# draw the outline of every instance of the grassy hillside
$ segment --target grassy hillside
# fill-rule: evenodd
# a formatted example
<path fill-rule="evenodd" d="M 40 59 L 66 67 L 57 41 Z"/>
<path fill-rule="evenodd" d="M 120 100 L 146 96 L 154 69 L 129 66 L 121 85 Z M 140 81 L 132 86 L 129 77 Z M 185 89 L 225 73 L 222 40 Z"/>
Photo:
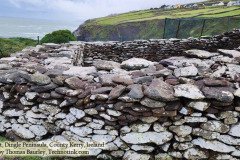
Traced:
<path fill-rule="evenodd" d="M 4 57 L 8 56 L 13 53 L 20 51 L 26 47 L 29 46 L 35 46 L 37 43 L 37 41 L 32 39 L 24 38 L 0 38 L 0 57 Z"/>
<path fill-rule="evenodd" d="M 185 8 L 181 9 L 161 10 L 147 10 L 132 12 L 127 13 L 118 15 L 105 17 L 92 20 L 85 24 L 88 25 L 113 25 L 130 22 L 135 22 L 152 20 L 170 18 L 212 18 L 230 16 L 235 16 L 240 15 L 240 6 L 235 6 L 231 7 L 210 7 L 199 9 L 187 9 Z"/>
<path fill-rule="evenodd" d="M 120 14 L 99 18 L 94 19 L 86 21 L 76 32 L 75 34 L 80 36 L 80 40 L 119 40 L 123 37 L 125 37 L 124 40 L 129 40 L 141 38 L 141 39 L 152 38 L 162 38 L 164 23 L 165 18 L 176 19 L 181 18 L 188 19 L 193 18 L 201 22 L 197 24 L 193 21 L 183 22 L 181 25 L 189 29 L 185 31 L 186 36 L 198 37 L 201 29 L 202 23 L 202 19 L 215 19 L 207 21 L 206 27 L 205 34 L 210 35 L 216 34 L 212 27 L 218 32 L 225 32 L 227 27 L 222 27 L 226 21 L 222 19 L 222 17 L 235 16 L 240 16 L 240 6 L 234 6 L 230 7 L 222 6 L 217 7 L 208 7 L 196 9 L 191 9 L 183 8 L 167 10 L 155 9 L 143 10 Z M 229 25 L 229 29 L 240 27 L 238 20 L 233 19 Z M 172 24 L 175 25 L 169 27 L 176 27 L 177 24 Z M 135 35 L 127 35 L 127 33 L 133 34 Z M 191 28 L 188 27 L 191 26 Z"/>

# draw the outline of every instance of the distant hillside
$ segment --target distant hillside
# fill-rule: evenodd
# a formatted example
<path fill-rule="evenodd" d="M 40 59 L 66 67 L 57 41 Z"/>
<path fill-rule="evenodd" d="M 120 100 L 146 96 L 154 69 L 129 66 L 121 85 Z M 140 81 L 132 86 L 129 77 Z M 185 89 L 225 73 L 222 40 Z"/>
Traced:
<path fill-rule="evenodd" d="M 197 9 L 183 8 L 172 9 L 168 10 L 158 9 L 153 9 L 137 11 L 122 14 L 118 14 L 105 17 L 88 20 L 75 31 L 75 35 L 78 36 L 79 40 L 91 41 L 100 40 L 126 40 L 141 39 L 158 38 L 162 38 L 164 28 L 165 18 L 169 18 L 173 19 L 180 18 L 193 18 L 197 20 L 217 18 L 225 17 L 230 16 L 236 16 L 240 15 L 240 6 L 231 6 L 233 7 L 219 6 L 215 7 L 209 6 L 211 7 L 201 7 Z M 205 35 L 211 35 L 216 32 L 222 32 L 226 31 L 226 22 L 219 19 L 214 20 L 208 21 L 206 25 L 209 29 L 205 29 Z M 193 24 L 192 21 L 183 21 L 182 25 L 185 27 L 191 27 L 185 32 L 186 36 L 191 36 L 195 37 L 199 36 L 199 30 L 203 23 Z M 231 21 L 230 29 L 240 26 L 239 21 Z M 176 27 L 176 23 L 174 23 L 171 27 Z M 203 3 L 212 3 L 210 0 Z"/>

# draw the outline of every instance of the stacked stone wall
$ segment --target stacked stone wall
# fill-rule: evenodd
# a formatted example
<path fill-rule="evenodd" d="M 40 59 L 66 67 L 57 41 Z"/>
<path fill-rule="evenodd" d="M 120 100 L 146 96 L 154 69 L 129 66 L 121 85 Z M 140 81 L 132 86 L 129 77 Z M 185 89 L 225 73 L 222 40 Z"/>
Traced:
<path fill-rule="evenodd" d="M 114 61 L 110 58 L 106 60 L 104 55 L 92 53 L 94 56 L 86 55 L 94 59 L 87 66 L 73 66 L 72 58 L 81 43 L 60 44 L 46 44 L 32 48 L 27 48 L 11 57 L 0 59 L 0 129 L 1 135 L 15 141 L 22 140 L 48 140 L 64 142 L 103 142 L 105 147 L 91 149 L 88 159 L 123 159 L 127 160 L 148 159 L 235 159 L 240 159 L 240 123 L 239 119 L 240 109 L 240 67 L 239 62 L 240 52 L 232 48 L 237 48 L 237 44 L 227 50 L 220 47 L 213 52 L 193 49 L 185 51 L 179 56 L 173 55 L 164 59 L 159 58 L 152 60 L 140 58 L 123 59 Z M 155 49 L 157 55 L 159 50 Z M 96 60 L 102 57 L 103 60 Z"/>
<path fill-rule="evenodd" d="M 219 49 L 233 49 L 239 47 L 240 43 L 240 34 L 239 30 L 234 30 L 236 31 L 227 32 L 223 34 L 208 38 L 202 39 L 188 38 L 190 39 L 176 39 L 164 40 L 166 39 L 141 40 L 121 42 L 95 42 L 93 43 L 89 42 L 85 43 L 84 53 L 85 61 L 85 65 L 91 65 L 93 59 L 97 59 L 112 60 L 117 62 L 121 62 L 128 59 L 135 57 L 142 58 L 152 61 L 157 61 L 174 56 L 182 56 L 186 50 L 193 49 L 200 49 L 215 52 Z"/>

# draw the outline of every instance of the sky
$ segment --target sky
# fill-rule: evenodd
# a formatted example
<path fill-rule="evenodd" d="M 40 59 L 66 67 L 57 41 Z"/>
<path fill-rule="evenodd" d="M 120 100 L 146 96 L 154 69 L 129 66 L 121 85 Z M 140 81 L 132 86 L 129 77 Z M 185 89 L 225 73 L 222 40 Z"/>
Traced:
<path fill-rule="evenodd" d="M 182 4 L 203 1 L 201 0 L 1 0 L 0 9 L 0 16 L 9 17 L 33 18 L 36 19 L 61 20 L 67 21 L 69 20 L 84 21 L 88 19 L 106 16 L 111 14 L 122 13 L 135 10 L 147 9 L 153 7 L 159 7 L 164 4 Z"/>

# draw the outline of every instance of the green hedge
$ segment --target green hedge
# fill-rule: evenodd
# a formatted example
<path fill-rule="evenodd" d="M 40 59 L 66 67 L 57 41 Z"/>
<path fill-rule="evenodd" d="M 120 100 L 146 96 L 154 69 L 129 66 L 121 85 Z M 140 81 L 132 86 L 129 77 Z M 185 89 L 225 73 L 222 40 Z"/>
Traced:
<path fill-rule="evenodd" d="M 76 41 L 76 37 L 70 32 L 72 31 L 66 30 L 57 30 L 59 31 L 55 31 L 46 35 L 41 39 L 41 43 L 59 43 L 57 44 L 64 43 L 68 43 L 70 41 Z"/>

